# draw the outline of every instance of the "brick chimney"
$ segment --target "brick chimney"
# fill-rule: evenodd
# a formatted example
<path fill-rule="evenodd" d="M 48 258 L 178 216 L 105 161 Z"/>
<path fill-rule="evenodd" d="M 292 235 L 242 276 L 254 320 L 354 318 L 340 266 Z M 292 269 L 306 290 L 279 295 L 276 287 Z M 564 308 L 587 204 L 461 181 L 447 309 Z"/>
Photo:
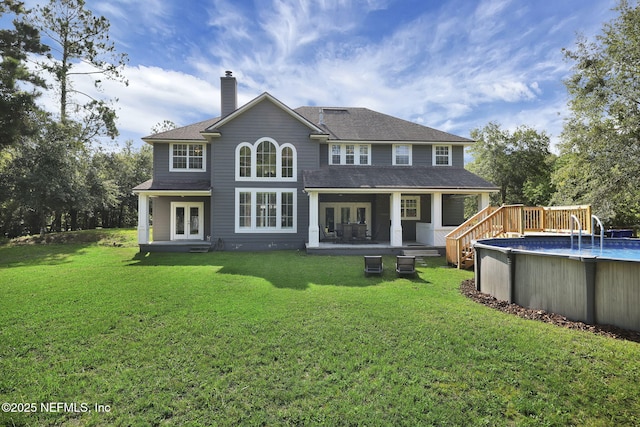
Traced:
<path fill-rule="evenodd" d="M 237 108 L 237 83 L 236 78 L 232 76 L 232 71 L 225 71 L 225 76 L 220 78 L 221 82 L 221 117 L 224 117 L 235 111 Z"/>

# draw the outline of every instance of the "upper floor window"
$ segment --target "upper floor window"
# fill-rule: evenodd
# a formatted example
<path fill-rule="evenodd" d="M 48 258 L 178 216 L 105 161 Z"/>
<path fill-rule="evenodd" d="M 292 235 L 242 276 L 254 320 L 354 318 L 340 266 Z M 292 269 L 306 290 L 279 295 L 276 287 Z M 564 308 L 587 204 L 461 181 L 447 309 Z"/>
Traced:
<path fill-rule="evenodd" d="M 282 149 L 281 160 L 282 158 L 281 173 L 282 178 L 293 178 L 294 163 L 294 159 L 293 150 L 290 146 L 284 146 Z"/>
<path fill-rule="evenodd" d="M 253 144 L 244 142 L 238 145 L 236 149 L 236 180 L 271 180 L 296 181 L 296 152 L 295 147 L 290 144 L 285 144 L 279 145 L 275 140 L 265 137 L 258 140 Z"/>
<path fill-rule="evenodd" d="M 393 144 L 393 165 L 412 165 L 412 146 L 407 144 Z"/>
<path fill-rule="evenodd" d="M 277 176 L 276 166 L 277 150 L 275 144 L 270 141 L 266 140 L 258 143 L 256 154 L 256 177 L 266 177 L 272 178 Z"/>
<path fill-rule="evenodd" d="M 438 166 L 442 165 L 445 166 L 451 166 L 452 164 L 451 149 L 451 145 L 437 145 L 433 147 L 433 165 Z"/>
<path fill-rule="evenodd" d="M 169 161 L 170 171 L 188 171 L 201 172 L 206 171 L 206 163 L 205 159 L 206 151 L 206 146 L 203 144 L 175 143 L 170 145 L 170 157 Z"/>
<path fill-rule="evenodd" d="M 252 159 L 252 151 L 250 146 L 241 146 L 239 150 L 239 155 L 238 153 L 239 161 L 239 177 L 251 177 Z"/>
<path fill-rule="evenodd" d="M 329 154 L 329 164 L 334 165 L 371 165 L 370 145 L 366 144 L 331 144 Z"/>

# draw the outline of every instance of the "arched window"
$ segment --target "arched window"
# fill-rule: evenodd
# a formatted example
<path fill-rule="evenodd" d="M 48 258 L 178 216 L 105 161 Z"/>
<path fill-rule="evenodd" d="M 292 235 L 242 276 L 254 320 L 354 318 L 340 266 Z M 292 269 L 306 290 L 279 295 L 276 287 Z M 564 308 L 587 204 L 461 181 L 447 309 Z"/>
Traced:
<path fill-rule="evenodd" d="M 293 150 L 290 146 L 286 146 L 282 148 L 281 155 L 282 162 L 281 173 L 282 178 L 292 178 L 294 170 L 293 163 L 294 159 Z"/>
<path fill-rule="evenodd" d="M 239 176 L 242 177 L 247 177 L 247 178 L 251 177 L 251 170 L 252 162 L 251 147 L 247 145 L 240 147 L 239 156 Z"/>
<path fill-rule="evenodd" d="M 296 181 L 296 150 L 294 146 L 288 143 L 281 146 L 274 140 L 270 138 L 265 137 L 259 139 L 253 144 L 243 142 L 236 147 L 236 163 L 235 167 L 237 180 L 269 180 L 292 181 Z"/>
<path fill-rule="evenodd" d="M 258 144 L 256 152 L 256 178 L 262 178 L 266 177 L 275 178 L 277 175 L 276 163 L 277 155 L 277 150 L 275 144 L 265 140 Z"/>

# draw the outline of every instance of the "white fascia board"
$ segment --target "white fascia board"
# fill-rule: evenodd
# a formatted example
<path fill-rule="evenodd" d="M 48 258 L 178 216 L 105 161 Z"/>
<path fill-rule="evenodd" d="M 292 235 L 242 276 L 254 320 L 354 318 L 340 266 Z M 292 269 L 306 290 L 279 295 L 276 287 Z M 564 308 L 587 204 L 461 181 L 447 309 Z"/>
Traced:
<path fill-rule="evenodd" d="M 358 144 L 387 145 L 391 144 L 412 145 L 447 145 L 451 146 L 464 145 L 473 145 L 476 141 L 458 142 L 445 142 L 423 141 L 399 140 L 359 140 L 327 139 L 325 143 L 332 144 Z"/>
<path fill-rule="evenodd" d="M 208 196 L 211 196 L 211 190 L 134 190 L 133 193 L 138 194 L 146 195 L 150 197 L 160 197 L 164 196 L 179 197 Z"/>
<path fill-rule="evenodd" d="M 477 194 L 498 192 L 499 190 L 493 189 L 471 188 L 467 189 L 453 188 L 415 188 L 393 187 L 386 187 L 382 188 L 304 188 L 304 191 L 308 193 L 313 192 L 327 194 L 383 194 L 396 192 L 416 194 L 446 193 L 447 194 Z"/>

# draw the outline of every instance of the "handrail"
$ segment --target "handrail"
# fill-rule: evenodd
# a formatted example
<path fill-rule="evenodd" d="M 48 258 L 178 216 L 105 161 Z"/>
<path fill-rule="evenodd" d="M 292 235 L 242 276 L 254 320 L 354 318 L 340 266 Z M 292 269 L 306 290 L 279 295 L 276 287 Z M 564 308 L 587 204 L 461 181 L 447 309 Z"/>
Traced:
<path fill-rule="evenodd" d="M 461 233 L 472 227 L 485 218 L 498 208 L 489 205 L 484 208 L 468 219 L 445 236 L 445 238 L 456 238 L 460 236 L 455 234 Z"/>
<path fill-rule="evenodd" d="M 578 228 L 578 251 L 581 252 L 582 226 L 577 216 L 573 214 L 571 214 L 570 219 L 570 232 L 571 246 L 571 250 L 573 250 L 573 242 L 574 222 L 577 224 Z"/>
<path fill-rule="evenodd" d="M 603 250 L 604 236 L 604 228 L 602 223 L 600 219 L 595 215 L 591 215 L 591 226 L 592 232 L 591 237 L 592 241 L 591 243 L 593 248 L 594 244 L 595 233 L 594 220 L 598 223 L 598 224 L 600 228 L 600 249 L 601 255 Z"/>
<path fill-rule="evenodd" d="M 579 237 L 581 246 L 582 231 L 589 232 L 594 228 L 589 220 L 592 208 L 588 205 L 574 206 L 540 207 L 526 207 L 522 205 L 504 205 L 500 207 L 487 207 L 446 235 L 446 246 L 447 262 L 457 265 L 461 269 L 463 264 L 467 267 L 474 262 L 474 255 L 472 247 L 474 241 L 484 238 L 493 238 L 513 234 L 521 235 L 533 232 L 545 232 L 566 233 L 575 231 L 574 220 L 579 226 Z"/>

